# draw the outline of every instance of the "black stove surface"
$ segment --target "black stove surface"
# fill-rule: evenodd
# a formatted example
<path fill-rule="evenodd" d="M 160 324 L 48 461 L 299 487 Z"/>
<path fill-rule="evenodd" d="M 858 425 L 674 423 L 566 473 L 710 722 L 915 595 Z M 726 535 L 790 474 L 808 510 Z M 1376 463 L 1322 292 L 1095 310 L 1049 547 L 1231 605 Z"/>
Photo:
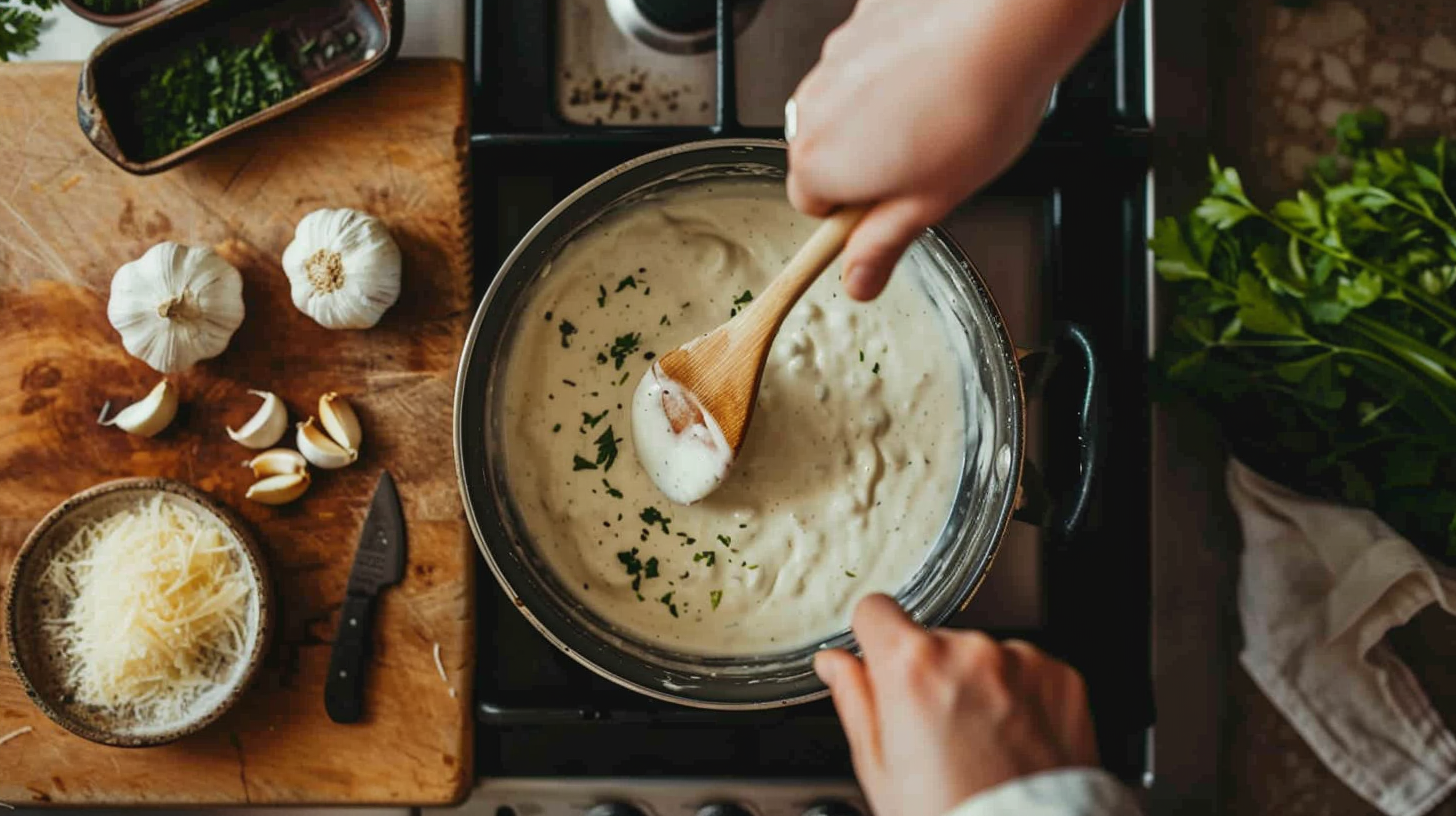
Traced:
<path fill-rule="evenodd" d="M 1049 326 L 1067 320 L 1085 327 L 1098 349 L 1106 390 L 1100 425 L 1105 455 L 1086 518 L 1073 535 L 1048 542 L 1042 555 L 1043 623 L 1036 629 L 992 632 L 1027 639 L 1075 665 L 1087 680 L 1103 761 L 1130 782 L 1144 776 L 1152 711 L 1149 610 L 1149 410 L 1147 402 L 1148 287 L 1144 241 L 1149 176 L 1144 87 L 1144 6 L 1129 3 L 1117 25 L 1064 82 L 1042 131 L 1026 155 L 982 196 L 1040 197 L 1045 218 L 1039 289 Z M 842 733 L 828 701 L 763 712 L 729 713 L 691 709 L 656 701 L 602 680 L 545 641 L 484 571 L 478 583 L 477 772 L 482 777 L 510 776 L 847 778 L 852 774 Z M 723 102 L 715 126 L 700 128 L 597 128 L 566 125 L 552 109 L 552 3 L 535 0 L 472 0 L 468 34 L 474 96 L 472 144 L 478 293 L 483 293 L 501 261 L 544 212 L 581 184 L 627 159 L 668 144 L 720 135 L 770 135 L 735 125 Z M 1076 396 L 1053 381 L 1044 397 L 1043 460 L 1067 460 L 1078 442 L 1065 407 Z M 1054 470 L 1046 474 L 1050 490 L 1063 489 L 1076 475 Z"/>

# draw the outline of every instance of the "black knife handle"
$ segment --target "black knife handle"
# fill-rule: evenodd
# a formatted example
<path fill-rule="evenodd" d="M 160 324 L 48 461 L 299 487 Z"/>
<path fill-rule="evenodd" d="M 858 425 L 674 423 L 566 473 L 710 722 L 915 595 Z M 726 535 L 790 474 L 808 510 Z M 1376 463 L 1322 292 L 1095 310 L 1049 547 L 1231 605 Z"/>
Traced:
<path fill-rule="evenodd" d="M 347 595 L 340 614 L 338 630 L 332 649 L 325 689 L 325 705 L 329 718 L 337 723 L 354 723 L 362 719 L 364 678 L 371 643 L 373 602 L 371 597 L 359 595 Z"/>

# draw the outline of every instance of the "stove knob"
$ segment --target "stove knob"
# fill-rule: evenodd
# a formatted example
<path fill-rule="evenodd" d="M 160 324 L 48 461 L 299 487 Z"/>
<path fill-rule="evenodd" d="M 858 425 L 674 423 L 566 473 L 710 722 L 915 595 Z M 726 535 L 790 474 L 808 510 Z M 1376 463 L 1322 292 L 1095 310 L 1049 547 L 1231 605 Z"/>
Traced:
<path fill-rule="evenodd" d="M 862 816 L 859 810 L 847 803 L 839 800 L 821 800 L 811 805 L 801 816 Z"/>
<path fill-rule="evenodd" d="M 586 816 L 645 816 L 644 812 L 639 808 L 629 803 L 613 801 L 606 801 L 594 805 L 586 812 Z"/>
<path fill-rule="evenodd" d="M 720 802 L 707 803 L 697 810 L 696 816 L 753 816 L 749 810 L 740 805 L 730 802 Z"/>

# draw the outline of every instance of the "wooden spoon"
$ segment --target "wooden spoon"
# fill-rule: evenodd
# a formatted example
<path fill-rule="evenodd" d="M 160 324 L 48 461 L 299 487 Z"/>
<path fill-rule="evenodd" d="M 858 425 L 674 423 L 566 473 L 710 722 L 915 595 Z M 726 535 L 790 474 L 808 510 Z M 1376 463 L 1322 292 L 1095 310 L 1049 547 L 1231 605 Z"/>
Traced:
<path fill-rule="evenodd" d="M 848 237 L 867 211 L 867 207 L 853 206 L 840 209 L 824 220 L 768 287 L 727 323 L 662 356 L 646 376 L 669 380 L 679 387 L 662 389 L 662 407 L 674 434 L 681 434 L 693 426 L 706 424 L 705 413 L 712 419 L 729 449 L 729 463 L 738 456 L 751 420 L 765 365 L 774 339 L 787 314 L 816 279 L 843 250 Z M 640 430 L 634 421 L 634 433 Z"/>

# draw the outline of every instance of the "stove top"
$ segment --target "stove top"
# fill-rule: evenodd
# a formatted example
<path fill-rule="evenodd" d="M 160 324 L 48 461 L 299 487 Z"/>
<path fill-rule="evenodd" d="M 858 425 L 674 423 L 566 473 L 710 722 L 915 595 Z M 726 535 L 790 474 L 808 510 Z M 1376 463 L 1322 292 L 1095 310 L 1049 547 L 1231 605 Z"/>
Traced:
<path fill-rule="evenodd" d="M 1146 0 L 1133 0 L 1107 34 L 1061 84 L 1037 139 L 1014 168 L 944 224 L 984 274 L 1020 346 L 1044 346 L 1063 321 L 1083 325 L 1097 347 L 1106 385 L 1102 438 L 1107 452 L 1085 521 L 1072 536 L 1054 538 L 1013 522 L 985 586 L 952 624 L 1027 639 L 1074 664 L 1087 679 L 1104 762 L 1127 781 L 1148 780 L 1152 713 L 1149 610 L 1149 414 L 1146 378 L 1150 311 L 1144 240 L 1150 190 Z M 479 291 L 483 293 L 499 263 L 540 216 L 583 182 L 642 152 L 683 141 L 720 136 L 780 137 L 783 102 L 816 58 L 822 37 L 852 9 L 851 0 L 720 0 L 709 4 L 660 0 L 472 0 L 467 31 L 474 97 L 472 133 Z M 487 575 L 478 582 L 477 771 L 482 781 L 470 809 L 510 816 L 496 807 L 580 814 L 605 801 L 636 802 L 637 811 L 675 814 L 718 800 L 751 803 L 751 812 L 799 814 L 818 801 L 857 801 L 844 738 L 828 701 L 765 712 L 727 713 L 684 708 L 648 699 L 604 681 L 561 654 L 534 630 Z M 1069 394 L 1054 381 L 1030 413 L 1029 461 L 1070 461 Z M 1075 474 L 1047 472 L 1050 489 L 1064 487 Z M 646 29 L 671 22 L 670 38 Z M 728 20 L 734 18 L 738 37 L 727 37 Z"/>

